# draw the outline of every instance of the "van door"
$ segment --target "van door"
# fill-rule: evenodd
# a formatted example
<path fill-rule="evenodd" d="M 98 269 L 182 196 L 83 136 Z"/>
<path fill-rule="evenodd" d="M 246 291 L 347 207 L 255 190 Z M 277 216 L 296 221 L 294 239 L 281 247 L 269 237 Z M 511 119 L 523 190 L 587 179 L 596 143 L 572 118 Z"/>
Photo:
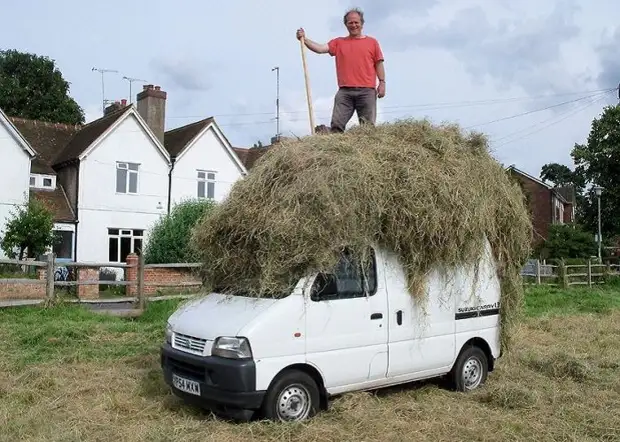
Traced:
<path fill-rule="evenodd" d="M 385 251 L 385 257 L 383 261 L 389 302 L 389 361 L 388 378 L 400 377 L 412 378 L 430 375 L 443 371 L 451 364 L 455 356 L 455 315 L 454 291 L 458 289 L 458 275 L 454 281 L 454 275 L 447 278 L 435 272 L 428 273 L 423 299 L 417 300 L 409 293 L 407 279 L 396 255 Z"/>
<path fill-rule="evenodd" d="M 333 274 L 319 274 L 315 280 L 306 302 L 306 356 L 307 362 L 317 367 L 322 374 L 327 388 L 340 387 L 385 378 L 387 371 L 387 345 L 388 337 L 387 314 L 387 298 L 383 278 L 377 278 L 377 262 L 374 250 L 371 250 L 371 258 L 363 268 L 359 261 L 353 257 L 349 250 L 345 250 Z"/>

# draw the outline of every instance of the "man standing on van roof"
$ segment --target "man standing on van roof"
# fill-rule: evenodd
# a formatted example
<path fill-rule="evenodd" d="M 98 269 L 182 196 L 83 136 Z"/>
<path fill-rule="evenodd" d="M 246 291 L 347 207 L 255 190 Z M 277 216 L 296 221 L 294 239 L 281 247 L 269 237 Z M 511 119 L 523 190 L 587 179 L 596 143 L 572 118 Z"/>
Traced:
<path fill-rule="evenodd" d="M 344 132 L 346 126 L 356 110 L 361 124 L 369 123 L 374 125 L 376 121 L 376 100 L 385 96 L 385 75 L 383 54 L 378 42 L 375 38 L 361 34 L 364 23 L 364 16 L 362 11 L 356 8 L 348 11 L 344 16 L 344 23 L 350 34 L 346 37 L 338 37 L 331 40 L 326 44 L 320 44 L 306 38 L 303 28 L 297 29 L 297 39 L 305 38 L 305 44 L 307 48 L 318 54 L 328 53 L 335 58 L 338 85 L 339 89 L 335 97 L 331 123 L 331 132 Z"/>

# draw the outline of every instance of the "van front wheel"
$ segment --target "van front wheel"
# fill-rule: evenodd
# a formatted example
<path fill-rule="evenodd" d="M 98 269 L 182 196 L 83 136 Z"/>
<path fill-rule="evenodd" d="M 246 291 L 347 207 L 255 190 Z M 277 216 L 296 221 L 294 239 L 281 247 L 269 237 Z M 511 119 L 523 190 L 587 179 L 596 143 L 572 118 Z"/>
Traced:
<path fill-rule="evenodd" d="M 307 374 L 301 371 L 295 370 L 291 370 L 282 373 L 272 385 L 268 391 L 263 404 L 262 410 L 264 417 L 270 420 L 290 422 L 291 421 L 302 421 L 312 417 L 317 413 L 320 405 L 320 397 L 318 388 L 315 381 Z"/>
<path fill-rule="evenodd" d="M 488 373 L 488 360 L 486 355 L 483 350 L 476 346 L 472 346 L 463 350 L 459 356 L 453 368 L 451 375 L 453 387 L 458 391 L 467 392 L 475 389 L 482 385 L 486 380 Z"/>

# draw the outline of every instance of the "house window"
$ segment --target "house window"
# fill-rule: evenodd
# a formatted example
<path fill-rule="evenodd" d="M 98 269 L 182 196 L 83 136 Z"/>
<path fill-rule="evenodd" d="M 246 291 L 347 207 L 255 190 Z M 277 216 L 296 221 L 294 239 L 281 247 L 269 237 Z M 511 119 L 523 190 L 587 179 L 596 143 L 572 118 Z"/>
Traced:
<path fill-rule="evenodd" d="M 116 193 L 129 193 L 136 194 L 138 190 L 138 172 L 139 164 L 123 162 L 117 162 L 116 187 Z"/>
<path fill-rule="evenodd" d="M 39 188 L 44 188 L 53 189 L 55 186 L 56 177 L 47 175 L 48 176 L 44 176 L 39 174 L 31 174 L 29 182 L 30 187 Z"/>
<path fill-rule="evenodd" d="M 564 203 L 557 198 L 553 198 L 554 206 L 554 216 L 553 223 L 556 224 L 564 224 Z"/>
<path fill-rule="evenodd" d="M 198 188 L 197 190 L 198 198 L 203 198 L 214 199 L 215 187 L 215 173 L 213 172 L 198 171 Z"/>
<path fill-rule="evenodd" d="M 70 231 L 60 230 L 55 230 L 54 233 L 57 237 L 57 241 L 53 247 L 53 251 L 58 259 L 73 259 L 73 242 L 74 232 Z"/>
<path fill-rule="evenodd" d="M 109 244 L 109 262 L 118 262 L 116 263 L 126 262 L 127 255 L 131 253 L 140 254 L 142 250 L 143 236 L 144 231 L 140 229 L 120 229 L 110 228 L 108 230 Z"/>

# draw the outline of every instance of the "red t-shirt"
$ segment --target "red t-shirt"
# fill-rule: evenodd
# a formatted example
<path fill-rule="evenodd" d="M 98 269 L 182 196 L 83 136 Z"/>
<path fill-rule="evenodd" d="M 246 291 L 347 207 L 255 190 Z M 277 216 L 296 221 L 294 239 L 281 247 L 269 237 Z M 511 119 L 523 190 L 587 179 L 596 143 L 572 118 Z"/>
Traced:
<path fill-rule="evenodd" d="M 366 36 L 362 38 L 338 37 L 333 39 L 328 42 L 329 52 L 330 56 L 335 56 L 337 77 L 339 87 L 366 87 L 375 88 L 377 83 L 376 66 L 376 62 L 384 60 L 382 51 L 378 42 L 374 37 Z"/>

